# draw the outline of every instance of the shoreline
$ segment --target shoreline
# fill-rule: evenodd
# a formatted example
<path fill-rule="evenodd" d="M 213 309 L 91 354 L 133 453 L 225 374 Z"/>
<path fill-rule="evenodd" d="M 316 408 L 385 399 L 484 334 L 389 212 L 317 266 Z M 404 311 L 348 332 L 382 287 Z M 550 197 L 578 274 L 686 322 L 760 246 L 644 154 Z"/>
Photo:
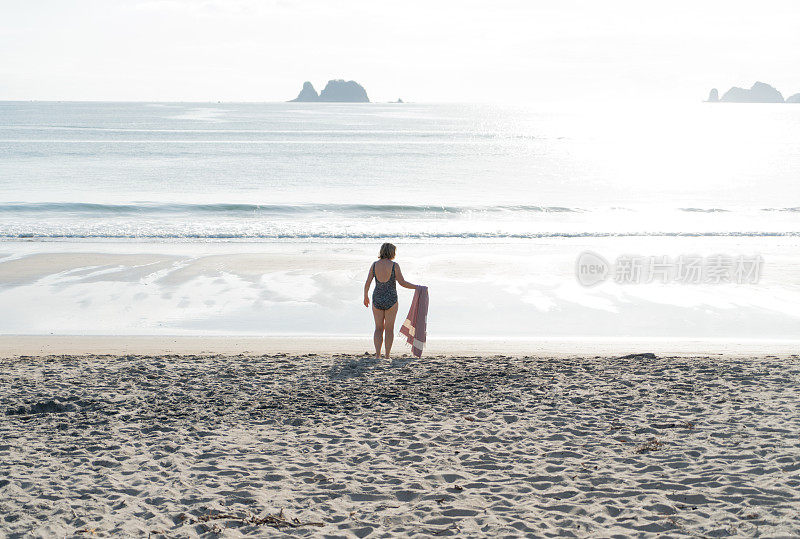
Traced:
<path fill-rule="evenodd" d="M 650 347 L 650 339 L 690 341 L 698 339 L 716 339 L 702 349 L 716 353 L 723 341 L 796 339 L 800 315 L 800 269 L 793 254 L 800 250 L 799 240 L 767 240 L 675 238 L 654 243 L 643 237 L 597 241 L 534 242 L 465 248 L 454 244 L 397 244 L 404 275 L 430 288 L 429 330 L 431 347 L 446 339 L 486 337 L 496 342 L 535 339 L 530 346 L 466 346 L 468 353 L 531 353 L 551 341 L 570 341 L 570 346 L 554 347 L 556 353 L 572 353 L 574 337 L 605 341 L 623 340 L 626 349 L 634 338 Z M 0 335 L 134 335 L 259 336 L 266 335 L 363 336 L 371 344 L 373 316 L 362 304 L 363 279 L 376 252 L 367 244 L 107 244 L 14 244 L 0 249 L 0 297 L 7 311 L 15 314 L 0 321 Z M 691 252 L 762 253 L 766 267 L 758 284 L 681 285 L 677 283 L 621 284 L 611 280 L 595 287 L 583 287 L 575 277 L 576 259 L 588 250 L 609 260 L 626 253 L 663 254 L 675 257 Z M 362 341 L 354 341 L 355 347 L 343 348 L 338 338 L 330 340 L 335 350 L 363 353 Z M 398 290 L 401 316 L 411 303 L 411 290 Z M 442 353 L 464 352 L 464 345 L 441 346 Z M 773 349 L 769 346 L 745 345 L 744 352 Z M 679 353 L 697 352 L 692 346 L 681 345 Z M 314 261 L 325 259 L 324 269 Z M 591 354 L 594 347 L 580 346 Z M 603 346 L 616 353 L 617 346 Z"/>
<path fill-rule="evenodd" d="M 371 335 L 357 336 L 200 336 L 178 335 L 149 336 L 101 335 L 0 335 L 0 358 L 25 356 L 76 355 L 224 355 L 247 354 L 253 355 L 294 354 L 338 354 L 359 355 L 372 352 Z M 763 340 L 636 338 L 623 339 L 581 338 L 457 338 L 431 338 L 420 361 L 432 356 L 487 356 L 496 355 L 568 358 L 581 357 L 616 357 L 632 354 L 653 353 L 660 356 L 690 357 L 694 356 L 743 357 L 778 355 L 795 355 L 800 349 L 800 340 Z M 411 352 L 402 337 L 396 336 L 393 348 L 393 357 L 400 357 Z"/>

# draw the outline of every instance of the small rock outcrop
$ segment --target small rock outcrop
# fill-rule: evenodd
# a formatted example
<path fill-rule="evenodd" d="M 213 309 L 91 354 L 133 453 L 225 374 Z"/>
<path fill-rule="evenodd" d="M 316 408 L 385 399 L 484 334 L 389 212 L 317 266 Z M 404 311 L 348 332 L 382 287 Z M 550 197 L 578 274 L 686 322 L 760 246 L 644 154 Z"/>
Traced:
<path fill-rule="evenodd" d="M 718 91 L 716 88 L 712 88 L 710 92 L 707 101 L 710 102 L 718 102 L 719 100 L 719 96 Z"/>
<path fill-rule="evenodd" d="M 354 81 L 346 81 L 339 79 L 334 80 L 330 80 L 322 91 L 318 95 L 311 82 L 305 82 L 301 91 L 297 98 L 291 101 L 294 102 L 362 102 L 366 103 L 370 102 L 365 90 L 361 85 Z"/>
<path fill-rule="evenodd" d="M 303 87 L 296 99 L 290 100 L 293 102 L 313 102 L 319 100 L 319 96 L 311 83 L 307 81 L 303 83 Z"/>
<path fill-rule="evenodd" d="M 785 102 L 788 103 L 800 103 L 800 93 L 798 93 L 791 96 L 787 97 Z"/>
<path fill-rule="evenodd" d="M 729 90 L 721 97 L 720 101 L 725 102 L 754 103 L 784 103 L 783 95 L 775 88 L 763 82 L 756 82 L 749 90 L 743 88 L 733 87 Z"/>

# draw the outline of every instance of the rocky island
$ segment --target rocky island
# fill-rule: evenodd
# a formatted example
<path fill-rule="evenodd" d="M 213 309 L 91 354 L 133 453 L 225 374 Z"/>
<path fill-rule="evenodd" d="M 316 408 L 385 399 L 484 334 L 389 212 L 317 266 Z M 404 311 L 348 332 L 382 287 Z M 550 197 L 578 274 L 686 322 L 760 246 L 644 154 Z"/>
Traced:
<path fill-rule="evenodd" d="M 710 92 L 707 102 L 724 102 L 747 103 L 800 103 L 800 94 L 795 94 L 784 100 L 783 96 L 780 91 L 768 84 L 758 81 L 749 89 L 737 87 L 732 87 L 720 97 L 717 89 L 713 88 Z"/>
<path fill-rule="evenodd" d="M 345 81 L 341 79 L 329 80 L 324 89 L 318 94 L 311 83 L 307 81 L 303 84 L 303 88 L 295 99 L 290 102 L 325 102 L 370 103 L 369 99 L 365 90 L 361 85 L 354 81 Z"/>

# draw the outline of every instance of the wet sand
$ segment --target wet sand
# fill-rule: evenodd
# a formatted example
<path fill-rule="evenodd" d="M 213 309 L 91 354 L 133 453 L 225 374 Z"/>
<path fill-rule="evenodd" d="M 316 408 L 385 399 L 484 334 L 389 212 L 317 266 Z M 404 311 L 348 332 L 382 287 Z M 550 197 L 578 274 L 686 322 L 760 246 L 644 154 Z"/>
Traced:
<path fill-rule="evenodd" d="M 11 536 L 118 535 L 210 536 L 277 535 L 364 537 L 398 535 L 445 536 L 637 536 L 663 533 L 671 536 L 800 535 L 800 356 L 746 357 L 471 357 L 443 356 L 375 362 L 370 356 L 273 354 L 268 356 L 238 355 L 80 356 L 19 357 L 0 360 L 0 533 Z"/>
<path fill-rule="evenodd" d="M 286 335 L 282 336 L 180 335 L 0 335 L 0 357 L 60 355 L 198 355 L 269 355 L 278 352 L 296 355 L 315 354 L 355 354 L 373 349 L 372 335 L 352 336 Z M 450 337 L 429 334 L 425 355 L 470 356 L 505 355 L 518 357 L 529 356 L 568 358 L 591 357 L 598 355 L 613 357 L 634 353 L 652 352 L 662 356 L 743 358 L 770 355 L 790 355 L 800 350 L 800 340 L 706 338 L 702 339 L 672 338 L 600 338 L 596 337 L 568 338 L 555 336 L 543 338 L 486 337 L 482 338 Z M 394 353 L 410 352 L 410 347 L 399 334 L 395 338 Z"/>

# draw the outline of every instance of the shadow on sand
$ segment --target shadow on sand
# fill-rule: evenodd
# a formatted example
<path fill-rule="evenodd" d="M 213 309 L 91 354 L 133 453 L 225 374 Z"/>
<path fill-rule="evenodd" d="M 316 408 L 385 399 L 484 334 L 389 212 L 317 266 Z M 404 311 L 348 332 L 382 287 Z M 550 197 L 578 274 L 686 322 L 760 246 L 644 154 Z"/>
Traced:
<path fill-rule="evenodd" d="M 373 370 L 382 370 L 388 368 L 400 368 L 406 366 L 411 362 L 411 358 L 404 357 L 400 358 L 393 358 L 387 361 L 386 359 L 376 359 L 374 356 L 366 354 L 362 356 L 353 356 L 341 358 L 341 360 L 331 367 L 328 373 L 329 378 L 333 380 L 340 380 L 362 376 Z"/>

